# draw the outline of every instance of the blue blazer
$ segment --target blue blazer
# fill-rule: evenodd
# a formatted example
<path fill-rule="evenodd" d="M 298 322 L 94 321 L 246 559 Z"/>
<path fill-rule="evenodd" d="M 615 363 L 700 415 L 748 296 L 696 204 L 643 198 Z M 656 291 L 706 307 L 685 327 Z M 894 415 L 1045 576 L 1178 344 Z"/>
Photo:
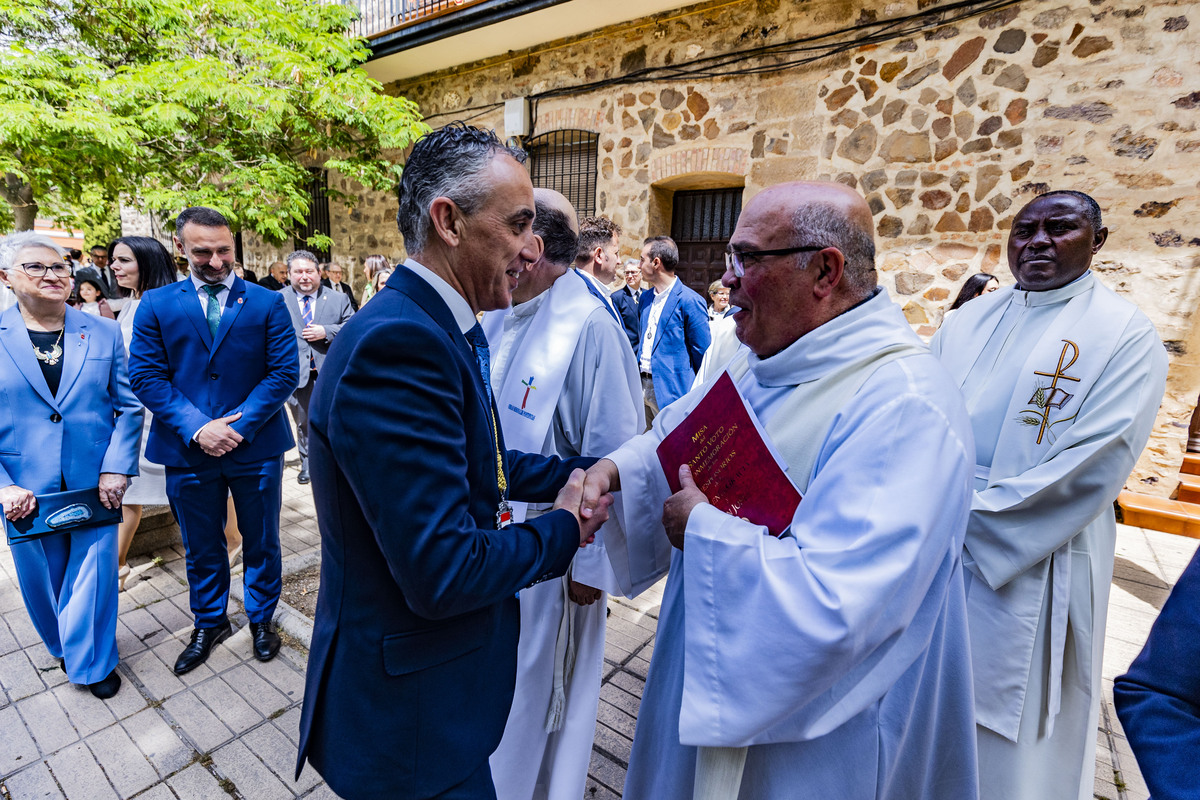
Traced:
<path fill-rule="evenodd" d="M 144 293 L 136 312 L 130 346 L 130 379 L 134 392 L 154 415 L 146 449 L 149 461 L 177 468 L 194 467 L 209 458 L 191 438 L 209 421 L 241 411 L 243 416 L 231 425 L 245 440 L 225 457 L 241 463 L 259 462 L 283 454 L 295 444 L 282 408 L 299 381 L 299 356 L 291 320 L 282 295 L 235 277 L 214 342 L 191 278 Z"/>
<path fill-rule="evenodd" d="M 711 335 L 706 303 L 697 293 L 677 279 L 668 294 L 658 324 L 652 347 L 651 368 L 656 399 L 660 410 L 689 391 L 711 340 Z M 640 337 L 646 331 L 655 292 L 643 290 L 639 303 L 639 330 L 638 359 L 640 364 L 644 344 Z"/>
<path fill-rule="evenodd" d="M 346 323 L 330 347 L 310 404 L 310 464 L 322 545 L 321 577 L 301 720 L 297 774 L 308 758 L 334 791 L 344 798 L 427 798 L 460 783 L 483 765 L 500 741 L 513 696 L 520 611 L 516 591 L 537 581 L 563 574 L 578 548 L 578 528 L 573 515 L 562 509 L 498 531 L 494 524 L 499 499 L 495 453 L 502 452 L 511 498 L 550 503 L 575 467 L 588 467 L 595 459 L 560 459 L 509 451 L 492 440 L 493 414 L 475 356 L 442 298 L 411 270 L 400 267 L 377 295 Z"/>
<path fill-rule="evenodd" d="M 640 325 L 639 314 L 639 305 L 628 286 L 623 286 L 611 293 L 610 298 L 620 317 L 623 327 L 632 347 L 636 351 L 638 346 Z M 645 289 L 642 294 L 646 293 Z"/>
<path fill-rule="evenodd" d="M 1198 551 L 1183 573 L 1154 623 L 1145 646 L 1124 675 L 1117 677 L 1114 683 L 1114 699 L 1117 712 L 1153 800 L 1200 800 L 1200 671 L 1197 667 L 1200 662 L 1200 555 Z"/>
<path fill-rule="evenodd" d="M 60 491 L 62 478 L 69 490 L 96 487 L 100 473 L 137 475 L 143 410 L 130 388 L 121 329 L 116 322 L 67 308 L 62 342 L 63 370 L 57 396 L 51 396 L 18 308 L 14 305 L 0 316 L 0 408 L 0 486 L 17 485 L 38 494 Z"/>

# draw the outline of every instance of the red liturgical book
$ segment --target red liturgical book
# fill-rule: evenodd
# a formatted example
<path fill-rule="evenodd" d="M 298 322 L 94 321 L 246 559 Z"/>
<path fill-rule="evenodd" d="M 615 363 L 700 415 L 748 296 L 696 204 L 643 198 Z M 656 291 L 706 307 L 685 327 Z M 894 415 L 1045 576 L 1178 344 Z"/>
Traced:
<path fill-rule="evenodd" d="M 766 441 L 761 427 L 726 371 L 682 423 L 667 435 L 657 448 L 657 454 L 672 492 L 680 491 L 679 467 L 686 462 L 691 469 L 693 479 L 712 505 L 722 511 L 766 527 L 776 537 L 782 535 L 790 525 L 801 496 L 782 468 L 780 461 Z"/>

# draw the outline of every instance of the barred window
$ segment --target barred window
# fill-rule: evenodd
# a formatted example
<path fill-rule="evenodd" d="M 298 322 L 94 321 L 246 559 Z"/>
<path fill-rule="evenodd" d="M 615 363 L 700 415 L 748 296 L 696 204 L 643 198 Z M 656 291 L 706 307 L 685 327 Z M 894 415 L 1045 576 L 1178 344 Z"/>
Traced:
<path fill-rule="evenodd" d="M 562 130 L 550 132 L 533 138 L 525 142 L 525 148 L 529 154 L 529 165 L 532 183 L 535 187 L 553 189 L 563 194 L 572 204 L 580 217 L 593 216 L 596 212 L 597 153 L 598 134 L 580 130 Z"/>
<path fill-rule="evenodd" d="M 307 237 L 317 234 L 331 235 L 329 201 L 327 193 L 328 177 L 327 169 L 309 168 L 309 179 L 307 188 L 309 195 L 309 210 L 304 224 L 300 226 L 296 236 L 296 248 L 311 250 L 323 263 L 332 260 L 332 254 L 330 249 L 319 250 L 306 243 Z"/>

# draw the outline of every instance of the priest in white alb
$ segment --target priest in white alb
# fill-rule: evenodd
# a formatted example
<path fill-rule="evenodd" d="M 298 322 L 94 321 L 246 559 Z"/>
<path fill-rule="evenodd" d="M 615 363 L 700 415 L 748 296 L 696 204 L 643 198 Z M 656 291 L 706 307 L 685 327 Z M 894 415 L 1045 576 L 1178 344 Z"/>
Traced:
<path fill-rule="evenodd" d="M 639 375 L 623 329 L 571 265 L 576 254 L 578 228 L 574 209 L 559 192 L 536 188 L 534 232 L 543 242 L 542 257 L 521 273 L 511 309 L 485 313 L 482 322 L 493 355 L 492 379 L 500 423 L 509 448 L 560 456 L 602 456 L 640 431 L 642 401 Z M 517 657 L 517 681 L 513 703 L 501 743 L 490 760 L 498 800 L 552 800 L 583 797 L 595 728 L 602 670 L 608 593 L 619 590 L 605 552 L 604 528 L 593 543 L 578 552 L 567 575 L 520 591 L 521 629 Z M 514 509 L 517 516 L 541 514 L 541 508 L 520 506 Z"/>
<path fill-rule="evenodd" d="M 876 285 L 872 214 L 862 197 L 838 183 L 789 183 L 765 189 L 746 204 L 729 244 L 725 275 L 741 348 L 726 368 L 803 496 L 783 536 L 712 506 L 682 468 L 682 490 L 672 496 L 656 455 L 657 444 L 687 416 L 713 384 L 698 387 L 657 416 L 652 429 L 600 461 L 587 472 L 583 512 L 607 489 L 620 489 L 613 508 L 623 525 L 605 539 L 618 580 L 631 590 L 652 580 L 670 558 L 670 571 L 624 790 L 625 800 L 832 798 L 839 800 L 971 800 L 977 793 L 971 678 L 960 555 L 970 498 L 974 445 L 960 395 L 884 290 Z"/>
<path fill-rule="evenodd" d="M 1164 391 L 1167 358 L 1158 334 L 1144 314 L 1100 283 L 1089 265 L 1108 237 L 1098 204 L 1085 193 L 1058 190 L 1036 197 L 1014 217 L 1006 252 L 1017 286 L 986 294 L 962 307 L 938 332 L 931 346 L 964 393 L 976 442 L 975 488 L 964 551 L 978 728 L 981 796 L 990 800 L 1090 800 L 1093 794 L 1105 622 L 1116 545 L 1113 503 L 1147 441 Z"/>

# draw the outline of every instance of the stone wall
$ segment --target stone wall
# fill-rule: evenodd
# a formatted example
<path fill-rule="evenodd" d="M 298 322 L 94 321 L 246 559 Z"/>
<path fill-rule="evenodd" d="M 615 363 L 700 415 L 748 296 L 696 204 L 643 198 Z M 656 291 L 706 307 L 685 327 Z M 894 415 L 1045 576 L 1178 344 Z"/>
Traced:
<path fill-rule="evenodd" d="M 643 237 L 668 231 L 672 192 L 681 189 L 744 185 L 746 199 L 765 186 L 785 180 L 826 178 L 845 182 L 865 194 L 876 216 L 881 280 L 914 324 L 933 330 L 965 276 L 984 269 L 1011 283 L 1001 248 L 1015 211 L 1046 188 L 1078 188 L 1098 198 L 1112 233 L 1095 266 L 1103 282 L 1141 306 L 1157 326 L 1173 357 L 1168 392 L 1152 442 L 1130 481 L 1138 490 L 1164 494 L 1173 489 L 1191 411 L 1200 392 L 1200 335 L 1191 315 L 1200 294 L 1200 217 L 1195 209 L 1200 189 L 1200 79 L 1200 2 L 1025 2 L 889 41 L 856 47 L 778 71 L 672 81 L 623 82 L 539 98 L 545 92 L 827 33 L 860 23 L 912 15 L 936 4 L 927 0 L 905 0 L 884 6 L 860 2 L 752 0 L 703 4 L 391 85 L 388 90 L 411 98 L 435 127 L 460 117 L 500 129 L 505 98 L 535 97 L 535 134 L 577 127 L 599 133 L 597 207 L 624 227 L 623 255 L 635 254 Z M 395 227 L 395 197 L 367 194 L 355 210 L 334 211 L 335 252 L 356 259 L 376 250 L 398 258 L 403 246 Z M 745 67 L 778 63 L 791 55 L 744 59 Z"/>

